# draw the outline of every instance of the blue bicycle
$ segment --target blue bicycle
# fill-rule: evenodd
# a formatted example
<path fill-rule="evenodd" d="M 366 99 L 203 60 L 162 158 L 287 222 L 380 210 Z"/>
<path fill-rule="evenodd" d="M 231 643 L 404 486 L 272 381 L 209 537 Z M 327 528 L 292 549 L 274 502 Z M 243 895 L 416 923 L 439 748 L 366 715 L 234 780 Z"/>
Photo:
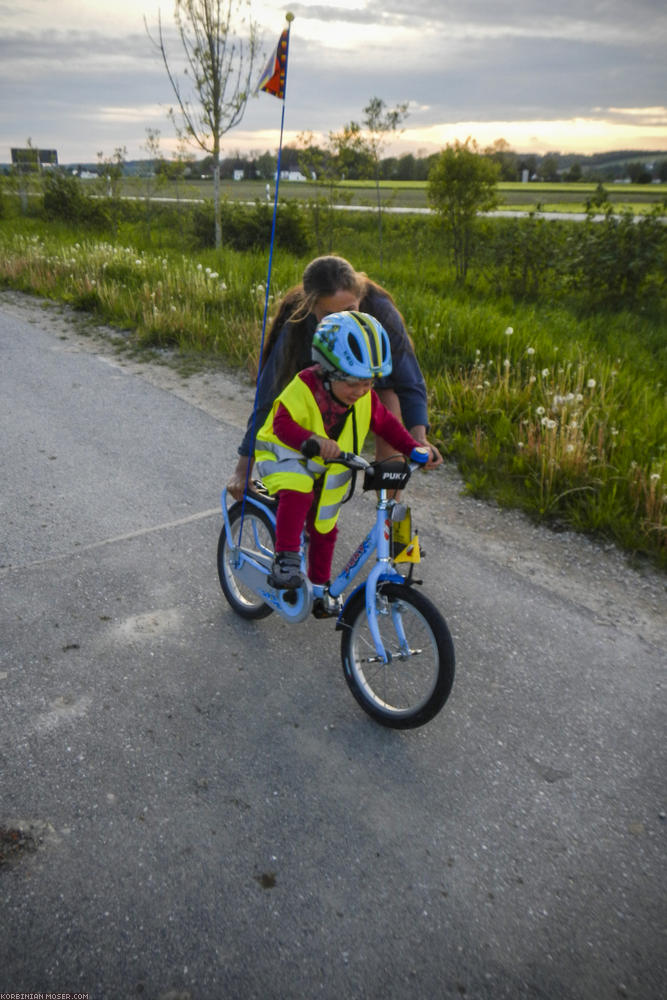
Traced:
<path fill-rule="evenodd" d="M 293 623 L 303 622 L 311 615 L 336 618 L 336 629 L 341 631 L 341 653 L 345 679 L 359 705 L 377 722 L 396 729 L 417 727 L 431 720 L 447 701 L 454 679 L 455 661 L 453 644 L 447 623 L 432 602 L 415 588 L 414 569 L 420 553 L 416 536 L 399 553 L 395 527 L 410 517 L 406 506 L 394 498 L 394 492 L 405 488 L 416 465 L 401 457 L 369 464 L 362 456 L 345 453 L 334 461 L 364 474 L 363 488 L 377 493 L 375 524 L 328 587 L 311 583 L 305 574 L 307 538 L 302 539 L 301 557 L 304 582 L 297 590 L 276 590 L 267 583 L 274 554 L 276 501 L 257 482 L 244 498 L 227 507 L 227 489 L 222 494 L 223 525 L 218 544 L 217 562 L 221 587 L 232 609 L 244 619 L 260 619 L 274 612 Z M 375 554 L 375 560 L 364 582 L 359 583 L 343 601 L 343 595 Z"/>

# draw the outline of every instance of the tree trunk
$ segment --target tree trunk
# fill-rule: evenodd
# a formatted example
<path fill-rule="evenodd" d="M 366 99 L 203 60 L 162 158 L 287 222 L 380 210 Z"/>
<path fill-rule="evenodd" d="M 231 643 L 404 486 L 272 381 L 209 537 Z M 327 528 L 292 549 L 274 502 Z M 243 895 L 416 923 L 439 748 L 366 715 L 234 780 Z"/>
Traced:
<path fill-rule="evenodd" d="M 221 223 L 220 186 L 220 168 L 219 155 L 216 150 L 214 157 L 214 167 L 213 171 L 214 179 L 214 209 L 215 231 L 215 245 L 216 249 L 220 249 L 222 240 Z"/>

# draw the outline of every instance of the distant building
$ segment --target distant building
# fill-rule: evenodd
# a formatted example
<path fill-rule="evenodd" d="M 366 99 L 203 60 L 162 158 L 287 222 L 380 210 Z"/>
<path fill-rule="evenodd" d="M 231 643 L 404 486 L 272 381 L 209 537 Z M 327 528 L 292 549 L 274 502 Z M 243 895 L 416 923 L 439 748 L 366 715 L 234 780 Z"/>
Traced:
<path fill-rule="evenodd" d="M 281 180 L 302 182 L 307 180 L 300 170 L 293 168 L 288 168 L 284 170 L 281 170 L 280 177 Z"/>

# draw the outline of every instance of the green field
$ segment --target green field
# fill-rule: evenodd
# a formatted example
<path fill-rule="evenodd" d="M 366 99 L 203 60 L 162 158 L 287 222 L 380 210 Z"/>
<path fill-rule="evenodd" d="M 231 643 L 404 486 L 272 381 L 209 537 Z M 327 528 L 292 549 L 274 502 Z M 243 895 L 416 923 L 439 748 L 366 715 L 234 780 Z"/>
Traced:
<path fill-rule="evenodd" d="M 578 212 L 585 211 L 586 200 L 596 194 L 597 184 L 532 182 L 527 184 L 506 182 L 498 184 L 499 208 L 531 212 L 541 207 L 543 211 Z M 134 177 L 123 180 L 123 193 L 128 196 L 145 197 L 148 189 L 153 198 L 198 199 L 212 200 L 213 196 L 213 184 L 212 180 L 185 181 L 177 185 L 171 183 L 161 184 Z M 640 214 L 667 202 L 667 184 L 607 184 L 605 188 L 611 205 L 619 211 L 629 209 Z M 380 182 L 382 204 L 390 207 L 424 209 L 428 208 L 427 187 L 426 182 Z M 376 188 L 373 181 L 354 181 L 340 183 L 333 191 L 333 201 L 356 206 L 377 206 Z M 221 191 L 224 198 L 235 201 L 267 201 L 265 181 L 226 181 L 221 181 Z M 329 197 L 329 188 L 314 183 L 281 181 L 279 191 L 282 199 L 304 201 L 320 197 Z M 85 181 L 86 188 L 91 191 L 99 185 L 99 181 Z M 271 184 L 269 200 L 273 200 L 273 188 Z"/>

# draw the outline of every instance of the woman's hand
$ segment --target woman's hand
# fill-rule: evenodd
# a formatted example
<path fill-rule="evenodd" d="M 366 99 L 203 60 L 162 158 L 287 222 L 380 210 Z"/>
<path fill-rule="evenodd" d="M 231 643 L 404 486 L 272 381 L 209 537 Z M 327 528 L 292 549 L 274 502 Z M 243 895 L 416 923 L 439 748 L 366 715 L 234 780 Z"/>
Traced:
<path fill-rule="evenodd" d="M 250 485 L 250 476 L 253 462 L 250 456 L 240 456 L 231 479 L 227 484 L 227 489 L 233 498 L 238 501 L 242 499 L 246 482 Z"/>
<path fill-rule="evenodd" d="M 430 448 L 431 457 L 428 462 L 424 465 L 424 469 L 431 469 L 436 467 L 443 463 L 443 458 L 439 450 L 426 438 L 426 430 L 423 425 L 419 425 L 410 429 L 410 433 L 415 440 L 421 445 Z"/>

